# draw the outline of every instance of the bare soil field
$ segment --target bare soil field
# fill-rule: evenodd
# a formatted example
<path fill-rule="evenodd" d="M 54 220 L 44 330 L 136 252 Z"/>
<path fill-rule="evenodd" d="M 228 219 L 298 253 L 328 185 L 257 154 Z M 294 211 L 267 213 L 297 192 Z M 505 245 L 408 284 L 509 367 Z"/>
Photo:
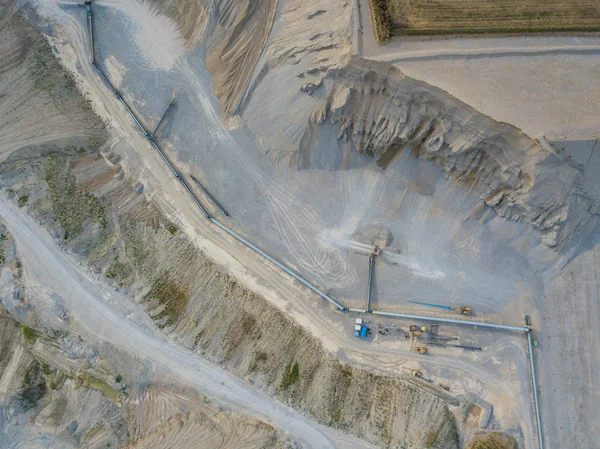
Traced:
<path fill-rule="evenodd" d="M 386 20 L 385 9 L 389 15 L 390 35 L 418 35 L 508 33 L 570 32 L 581 32 L 600 31 L 600 4 L 593 0 L 550 0 L 542 2 L 531 0 L 441 0 L 435 1 L 413 0 L 387 0 L 372 2 L 381 13 L 374 15 L 379 22 Z M 378 24 L 376 28 L 385 29 Z"/>

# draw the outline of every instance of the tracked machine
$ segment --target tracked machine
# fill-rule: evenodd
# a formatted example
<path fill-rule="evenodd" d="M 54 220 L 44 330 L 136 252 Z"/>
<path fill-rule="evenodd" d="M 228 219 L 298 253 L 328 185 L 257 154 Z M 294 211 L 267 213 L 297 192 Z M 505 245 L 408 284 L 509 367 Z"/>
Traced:
<path fill-rule="evenodd" d="M 428 303 L 415 301 L 409 301 L 410 303 L 422 305 L 430 307 L 442 308 L 443 309 L 451 310 L 463 315 L 471 315 L 472 313 L 472 308 L 467 306 L 459 307 L 455 307 L 444 305 Z"/>

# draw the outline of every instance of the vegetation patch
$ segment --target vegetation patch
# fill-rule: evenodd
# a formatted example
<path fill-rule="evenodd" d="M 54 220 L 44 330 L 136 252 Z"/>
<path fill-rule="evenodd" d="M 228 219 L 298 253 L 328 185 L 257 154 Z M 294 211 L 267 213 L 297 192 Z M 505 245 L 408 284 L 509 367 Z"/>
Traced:
<path fill-rule="evenodd" d="M 294 362 L 287 365 L 283 374 L 281 385 L 282 389 L 286 389 L 297 382 L 299 378 L 299 366 L 297 362 Z"/>
<path fill-rule="evenodd" d="M 41 399 L 45 394 L 47 390 L 44 374 L 40 364 L 38 361 L 34 361 L 25 372 L 19 389 L 16 397 L 19 405 L 26 411 L 36 407 Z"/>
<path fill-rule="evenodd" d="M 388 10 L 388 0 L 370 0 L 371 12 L 373 19 L 373 24 L 376 40 L 380 43 L 384 42 L 390 39 L 392 30 L 392 25 L 391 16 Z"/>
<path fill-rule="evenodd" d="M 87 387 L 101 392 L 106 395 L 109 400 L 116 402 L 119 400 L 119 392 L 115 391 L 109 384 L 93 376 L 88 375 L 80 377 L 80 382 Z"/>
<path fill-rule="evenodd" d="M 174 225 L 170 223 L 167 225 L 167 229 L 172 235 L 176 235 L 178 231 L 178 228 Z"/>
<path fill-rule="evenodd" d="M 114 279 L 120 281 L 124 279 L 129 275 L 130 271 L 127 265 L 115 260 L 111 264 L 105 272 L 105 276 L 110 279 Z"/>
<path fill-rule="evenodd" d="M 333 379 L 329 393 L 330 414 L 328 419 L 329 425 L 343 426 L 342 418 L 343 412 L 342 408 L 351 386 L 353 378 L 353 369 L 347 365 L 336 364 L 332 373 Z"/>
<path fill-rule="evenodd" d="M 41 364 L 41 369 L 45 379 L 47 387 L 53 390 L 58 390 L 63 386 L 65 381 L 67 377 L 64 373 L 56 369 L 54 369 L 47 364 L 43 362 Z"/>
<path fill-rule="evenodd" d="M 29 65 L 30 73 L 33 79 L 33 86 L 37 89 L 47 91 L 54 97 L 61 88 L 69 91 L 73 91 L 76 85 L 72 76 L 64 70 L 57 59 L 54 55 L 51 47 L 43 36 L 36 34 L 32 53 Z"/>
<path fill-rule="evenodd" d="M 34 345 L 40 335 L 38 331 L 25 325 L 21 325 L 22 330 L 22 334 L 24 339 L 27 346 L 31 346 Z"/>
<path fill-rule="evenodd" d="M 43 362 L 42 361 L 41 368 L 44 375 L 49 376 L 52 374 L 52 370 L 48 364 Z"/>
<path fill-rule="evenodd" d="M 481 34 L 515 34 L 569 32 L 591 32 L 600 31 L 600 4 L 595 0 L 547 0 L 543 1 L 533 0 L 371 0 L 372 15 L 374 19 L 374 27 L 378 42 L 385 40 L 391 36 L 414 35 Z"/>
<path fill-rule="evenodd" d="M 517 445 L 516 440 L 512 437 L 508 435 L 497 432 L 493 432 L 482 436 L 478 436 L 468 445 L 466 449 L 517 449 Z"/>
<path fill-rule="evenodd" d="M 45 180 L 48 186 L 54 212 L 59 223 L 64 232 L 64 239 L 68 241 L 73 239 L 80 235 L 86 223 L 97 222 L 103 230 L 108 226 L 104 208 L 98 199 L 92 195 L 77 190 L 75 179 L 69 172 L 66 158 L 57 156 L 50 156 L 45 161 L 44 168 Z"/>
<path fill-rule="evenodd" d="M 163 326 L 169 326 L 175 323 L 182 316 L 186 309 L 188 304 L 189 298 L 187 291 L 181 287 L 174 281 L 169 279 L 167 275 L 163 275 L 154 283 L 150 291 L 146 297 L 148 299 L 155 299 L 164 307 L 159 316 L 165 319 Z"/>
<path fill-rule="evenodd" d="M 19 197 L 17 202 L 19 207 L 22 207 L 28 204 L 29 200 L 29 195 L 21 195 L 23 196 Z"/>
<path fill-rule="evenodd" d="M 153 275 L 156 262 L 156 252 L 151 247 L 148 237 L 150 235 L 148 229 L 142 225 L 138 225 L 131 220 L 126 218 L 120 218 L 119 225 L 123 238 L 125 259 L 138 276 L 143 278 L 147 278 Z"/>

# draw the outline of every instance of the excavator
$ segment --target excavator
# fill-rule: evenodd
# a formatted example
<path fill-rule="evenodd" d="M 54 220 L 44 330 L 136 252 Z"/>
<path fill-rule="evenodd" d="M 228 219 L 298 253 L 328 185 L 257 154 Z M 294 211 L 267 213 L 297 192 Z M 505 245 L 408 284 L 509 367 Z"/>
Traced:
<path fill-rule="evenodd" d="M 418 370 L 414 370 L 412 373 L 413 376 L 415 377 L 431 383 L 432 383 L 432 380 L 427 378 L 423 377 L 422 372 Z"/>
<path fill-rule="evenodd" d="M 421 354 L 427 354 L 429 351 L 427 347 L 425 346 L 417 346 L 415 349 L 415 351 Z"/>
<path fill-rule="evenodd" d="M 416 304 L 423 305 L 430 307 L 434 307 L 446 309 L 455 311 L 463 315 L 471 315 L 472 313 L 472 308 L 470 307 L 465 306 L 461 307 L 453 307 L 445 305 L 427 303 L 423 302 L 413 301 L 408 301 L 408 302 Z"/>

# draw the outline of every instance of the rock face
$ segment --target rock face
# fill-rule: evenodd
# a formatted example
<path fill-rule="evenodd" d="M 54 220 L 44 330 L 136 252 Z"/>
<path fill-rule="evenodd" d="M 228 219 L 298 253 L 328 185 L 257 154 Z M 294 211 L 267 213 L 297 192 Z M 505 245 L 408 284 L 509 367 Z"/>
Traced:
<path fill-rule="evenodd" d="M 598 210 L 595 202 L 580 186 L 581 171 L 568 164 L 551 149 L 532 139 L 513 126 L 496 122 L 441 90 L 405 76 L 401 71 L 388 64 L 351 57 L 342 66 L 330 68 L 324 77 L 331 83 L 325 99 L 316 103 L 308 122 L 297 159 L 299 168 L 345 168 L 326 166 L 315 166 L 310 161 L 327 159 L 309 154 L 317 148 L 308 136 L 314 134 L 315 124 L 321 128 L 334 128 L 336 138 L 350 141 L 357 152 L 371 155 L 379 167 L 385 170 L 401 152 L 406 150 L 421 158 L 432 160 L 445 171 L 450 178 L 472 187 L 478 191 L 485 203 L 503 217 L 523 221 L 540 230 L 547 245 L 565 248 L 569 241 L 573 227 L 591 227 L 597 220 Z"/>

